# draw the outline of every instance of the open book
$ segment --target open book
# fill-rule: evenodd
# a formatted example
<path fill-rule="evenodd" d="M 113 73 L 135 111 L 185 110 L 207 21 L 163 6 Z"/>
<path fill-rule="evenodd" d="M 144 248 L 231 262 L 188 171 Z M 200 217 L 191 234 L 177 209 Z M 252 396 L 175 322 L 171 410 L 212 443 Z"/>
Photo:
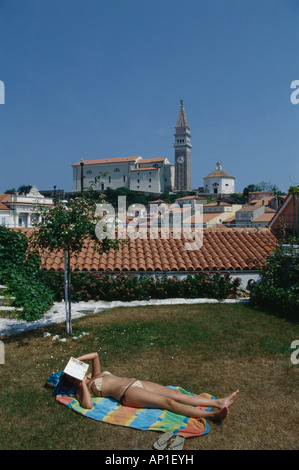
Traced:
<path fill-rule="evenodd" d="M 64 370 L 64 374 L 65 373 L 77 379 L 82 380 L 83 380 L 84 376 L 88 369 L 89 365 L 73 357 L 71 357 L 67 365 Z"/>

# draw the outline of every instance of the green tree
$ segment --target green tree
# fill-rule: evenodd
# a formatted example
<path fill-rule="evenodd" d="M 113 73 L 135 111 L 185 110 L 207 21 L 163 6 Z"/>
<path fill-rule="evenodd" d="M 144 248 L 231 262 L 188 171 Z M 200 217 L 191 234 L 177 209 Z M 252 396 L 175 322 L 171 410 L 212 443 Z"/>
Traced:
<path fill-rule="evenodd" d="M 17 189 L 18 194 L 28 194 L 30 191 L 32 187 L 31 185 L 21 185 L 18 189 L 18 191 Z"/>
<path fill-rule="evenodd" d="M 6 190 L 4 194 L 17 194 L 15 193 L 22 194 L 28 194 L 30 190 L 33 187 L 30 185 L 20 185 L 18 189 L 14 188 Z"/>
<path fill-rule="evenodd" d="M 4 194 L 15 194 L 17 192 L 16 188 L 13 188 L 5 190 Z"/>
<path fill-rule="evenodd" d="M 274 195 L 282 195 L 286 194 L 284 193 L 279 189 L 277 185 L 273 184 L 270 182 L 261 181 L 260 183 L 256 184 L 251 184 L 244 188 L 243 192 L 243 196 L 247 199 L 249 192 L 264 191 L 273 191 Z"/>
<path fill-rule="evenodd" d="M 87 240 L 92 240 L 94 249 L 101 253 L 107 251 L 111 248 L 118 248 L 119 241 L 110 239 L 108 237 L 98 240 L 96 233 L 96 225 L 102 217 L 95 216 L 96 205 L 95 202 L 89 199 L 83 195 L 83 196 L 68 201 L 61 201 L 52 207 L 47 209 L 41 209 L 42 221 L 36 224 L 37 230 L 33 231 L 31 238 L 33 246 L 52 250 L 63 250 L 64 254 L 65 268 L 65 296 L 67 329 L 67 333 L 72 334 L 71 320 L 70 273 L 70 265 L 71 255 L 82 250 Z"/>
<path fill-rule="evenodd" d="M 0 226 L 0 284 L 4 284 L 7 288 L 7 293 L 14 298 L 14 306 L 22 309 L 18 316 L 27 321 L 38 320 L 52 305 L 54 301 L 54 294 L 50 288 L 44 284 L 40 277 L 40 256 L 36 250 L 32 250 L 29 245 L 27 236 L 23 233 L 19 232 Z"/>

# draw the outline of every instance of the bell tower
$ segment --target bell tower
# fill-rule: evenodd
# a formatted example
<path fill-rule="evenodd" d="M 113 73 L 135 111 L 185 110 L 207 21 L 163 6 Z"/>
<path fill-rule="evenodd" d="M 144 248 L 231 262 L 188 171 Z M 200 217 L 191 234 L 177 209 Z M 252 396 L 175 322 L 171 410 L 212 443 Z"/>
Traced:
<path fill-rule="evenodd" d="M 175 189 L 178 191 L 191 191 L 191 178 L 190 155 L 190 151 L 192 147 L 190 140 L 191 136 L 183 104 L 183 100 L 180 100 L 181 106 L 176 126 L 174 135 L 175 139 L 174 145 L 175 151 Z"/>

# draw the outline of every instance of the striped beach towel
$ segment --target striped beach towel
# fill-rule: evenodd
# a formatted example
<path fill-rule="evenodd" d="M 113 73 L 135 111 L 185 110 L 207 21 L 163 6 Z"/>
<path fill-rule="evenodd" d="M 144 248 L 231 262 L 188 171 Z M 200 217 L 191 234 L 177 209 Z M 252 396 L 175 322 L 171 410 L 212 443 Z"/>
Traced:
<path fill-rule="evenodd" d="M 92 409 L 87 409 L 83 408 L 75 397 L 74 389 L 64 390 L 62 385 L 57 381 L 57 377 L 50 376 L 47 381 L 53 384 L 53 392 L 56 396 L 57 401 L 74 411 L 89 418 L 106 423 L 130 427 L 141 430 L 147 430 L 164 432 L 168 431 L 172 431 L 174 435 L 179 435 L 185 438 L 199 436 L 209 433 L 209 427 L 207 422 L 204 418 L 199 419 L 191 418 L 179 415 L 166 410 L 143 408 L 134 408 L 120 405 L 118 402 L 111 398 L 106 398 L 100 397 L 92 398 L 94 405 Z M 169 388 L 177 389 L 184 393 L 194 395 L 180 387 L 169 386 Z M 208 398 L 214 398 L 209 394 L 206 393 L 199 395 Z M 210 408 L 202 408 L 207 411 Z"/>

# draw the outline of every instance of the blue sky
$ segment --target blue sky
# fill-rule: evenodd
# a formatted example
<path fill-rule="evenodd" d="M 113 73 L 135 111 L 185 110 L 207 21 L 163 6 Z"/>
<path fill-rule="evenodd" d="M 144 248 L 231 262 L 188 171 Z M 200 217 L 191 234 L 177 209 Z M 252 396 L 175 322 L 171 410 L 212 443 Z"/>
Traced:
<path fill-rule="evenodd" d="M 291 82 L 299 79 L 299 1 L 294 0 L 100 0 L 0 0 L 0 79 L 5 85 L 5 104 L 0 106 L 0 193 L 23 184 L 37 185 L 39 189 L 59 188 L 70 192 L 72 185 L 72 164 L 83 159 L 110 158 L 123 156 L 166 157 L 174 164 L 174 130 L 182 98 L 191 131 L 192 188 L 203 186 L 203 177 L 215 169 L 216 162 L 220 161 L 224 169 L 236 178 L 236 191 L 242 191 L 245 186 L 262 181 L 271 182 L 285 192 L 290 185 L 299 184 L 299 106 L 291 103 Z"/>

